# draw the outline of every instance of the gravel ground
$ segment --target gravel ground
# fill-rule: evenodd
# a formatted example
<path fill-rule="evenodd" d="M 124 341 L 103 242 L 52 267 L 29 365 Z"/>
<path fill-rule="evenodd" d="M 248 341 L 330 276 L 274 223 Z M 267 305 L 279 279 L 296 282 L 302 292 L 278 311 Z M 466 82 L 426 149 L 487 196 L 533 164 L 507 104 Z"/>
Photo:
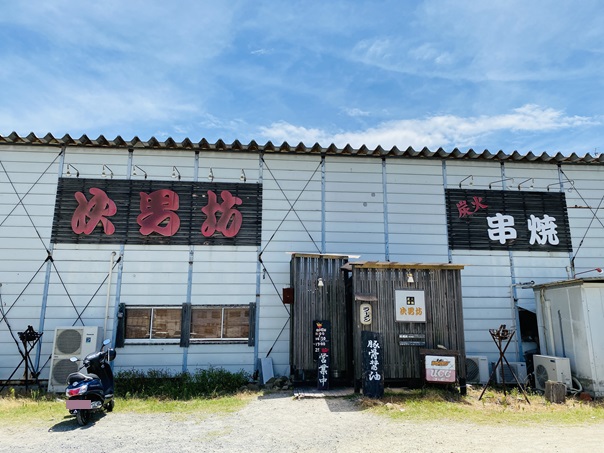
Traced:
<path fill-rule="evenodd" d="M 395 421 L 359 409 L 358 405 L 346 398 L 312 398 L 294 399 L 291 393 L 284 392 L 259 397 L 241 410 L 233 414 L 212 416 L 202 420 L 188 414 L 142 415 L 119 411 L 107 414 L 97 414 L 87 427 L 79 427 L 74 418 L 68 418 L 51 426 L 35 423 L 30 426 L 0 426 L 0 452 L 125 452 L 272 452 L 415 452 L 488 452 L 492 453 L 553 452 L 602 452 L 604 443 L 604 424 L 572 426 L 543 425 L 534 427 L 490 426 L 444 422 L 429 423 L 423 422 Z"/>

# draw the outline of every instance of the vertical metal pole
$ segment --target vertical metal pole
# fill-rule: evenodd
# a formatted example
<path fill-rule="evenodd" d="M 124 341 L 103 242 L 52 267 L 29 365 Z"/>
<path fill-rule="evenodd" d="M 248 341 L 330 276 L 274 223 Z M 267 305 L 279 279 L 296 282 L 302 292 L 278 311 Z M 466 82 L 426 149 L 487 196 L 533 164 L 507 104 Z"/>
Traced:
<path fill-rule="evenodd" d="M 574 258 L 573 256 L 573 252 L 572 250 L 568 252 L 569 258 L 569 265 L 570 273 L 569 278 L 570 278 L 575 275 L 575 262 L 576 254 Z M 557 166 L 559 182 L 560 184 L 560 192 L 564 192 L 564 180 L 562 176 L 562 173 L 561 164 L 558 164 Z M 596 212 L 597 214 L 597 209 Z"/>
<path fill-rule="evenodd" d="M 514 324 L 514 330 L 518 332 L 515 339 L 516 353 L 516 361 L 523 361 L 522 355 L 523 355 L 522 349 L 519 316 L 517 304 L 517 293 L 515 270 L 515 265 L 513 252 L 510 248 L 508 252 L 510 271 L 511 283 L 512 311 L 512 317 Z M 501 169 L 502 189 L 503 191 L 507 190 L 505 182 L 506 176 L 504 162 L 501 162 Z"/>
<path fill-rule="evenodd" d="M 192 302 L 192 292 L 193 276 L 194 254 L 195 245 L 190 245 L 189 251 L 188 272 L 187 284 L 186 301 L 185 301 L 187 305 L 191 306 Z M 195 155 L 194 172 L 193 179 L 196 183 L 198 181 L 199 173 L 199 151 L 195 151 Z M 188 367 L 188 356 L 189 346 L 183 348 L 183 356 L 182 369 L 183 373 L 187 371 Z M 181 331 L 185 331 L 182 328 Z"/>
<path fill-rule="evenodd" d="M 45 319 L 48 300 L 50 280 L 52 267 L 54 245 L 51 241 L 47 250 L 48 255 L 47 260 L 41 307 L 40 314 L 38 332 L 44 332 Z M 66 148 L 65 144 L 61 150 L 60 154 L 57 178 L 57 183 L 61 176 L 63 171 Z M 35 372 L 40 372 L 39 368 L 41 353 L 42 341 L 39 341 L 37 345 L 35 357 Z"/>
<path fill-rule="evenodd" d="M 256 285 L 255 304 L 256 302 L 254 333 L 254 362 L 253 367 L 255 372 L 259 370 L 259 334 L 260 330 L 259 325 L 261 307 L 260 303 L 261 283 L 262 267 L 261 269 L 260 255 L 262 251 L 262 244 L 260 243 L 257 248 L 256 277 Z M 259 168 L 258 183 L 262 185 L 263 179 L 263 155 L 259 153 Z"/>
<path fill-rule="evenodd" d="M 446 198 L 446 191 L 448 183 L 447 180 L 447 176 L 446 161 L 442 159 L 442 169 L 443 187 L 443 191 L 445 206 L 447 201 Z M 453 261 L 452 257 L 452 253 L 449 242 L 449 232 L 448 219 L 446 219 L 445 223 L 447 243 L 447 247 L 448 263 L 452 263 Z M 444 211 L 447 212 L 447 210 Z"/>
<path fill-rule="evenodd" d="M 390 261 L 389 250 L 389 222 L 388 207 L 387 184 L 386 159 L 382 157 L 382 178 L 383 200 L 384 231 L 385 253 L 385 261 Z"/>
<path fill-rule="evenodd" d="M 115 300 L 112 336 L 112 345 L 115 345 L 117 336 L 118 313 L 121 300 L 121 292 L 123 277 L 123 268 L 125 248 L 125 243 L 120 244 L 118 263 L 118 268 L 116 280 L 116 285 Z M 128 151 L 128 158 L 126 178 L 131 180 L 133 164 L 133 150 L 131 147 Z"/>
<path fill-rule="evenodd" d="M 326 253 L 326 209 L 325 211 L 326 203 L 326 196 L 325 164 L 325 155 L 322 155 L 321 158 L 321 252 L 322 254 Z"/>

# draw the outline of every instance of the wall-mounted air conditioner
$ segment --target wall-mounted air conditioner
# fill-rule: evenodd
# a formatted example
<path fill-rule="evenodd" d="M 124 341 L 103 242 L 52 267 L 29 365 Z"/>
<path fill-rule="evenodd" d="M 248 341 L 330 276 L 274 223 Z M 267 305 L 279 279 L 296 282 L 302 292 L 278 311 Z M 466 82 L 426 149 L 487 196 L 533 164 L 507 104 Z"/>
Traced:
<path fill-rule="evenodd" d="M 533 355 L 535 379 L 535 387 L 540 390 L 545 391 L 545 384 L 548 380 L 563 383 L 566 385 L 567 390 L 572 387 L 572 381 L 570 363 L 570 359 L 568 358 L 540 355 Z"/>
<path fill-rule="evenodd" d="M 503 379 L 505 380 L 505 384 L 513 385 L 517 385 L 517 381 L 514 377 L 514 374 L 518 380 L 520 384 L 524 386 L 527 379 L 527 373 L 526 364 L 523 362 L 509 362 L 509 366 L 504 360 L 497 368 L 496 373 L 497 384 L 503 384 Z M 502 366 L 504 371 L 503 374 L 503 378 L 501 370 Z M 491 364 L 494 368 L 495 363 Z"/>
<path fill-rule="evenodd" d="M 89 354 L 98 351 L 102 343 L 102 328 L 97 326 L 85 326 L 83 327 L 60 327 L 56 328 L 54 337 L 48 386 L 48 391 L 57 393 L 64 392 L 67 384 L 67 375 L 78 370 L 82 364 L 82 359 Z M 71 362 L 70 358 L 74 356 L 78 358 L 78 362 Z"/>
<path fill-rule="evenodd" d="M 487 384 L 489 377 L 489 371 L 488 358 L 485 356 L 466 356 L 466 379 L 468 384 Z"/>

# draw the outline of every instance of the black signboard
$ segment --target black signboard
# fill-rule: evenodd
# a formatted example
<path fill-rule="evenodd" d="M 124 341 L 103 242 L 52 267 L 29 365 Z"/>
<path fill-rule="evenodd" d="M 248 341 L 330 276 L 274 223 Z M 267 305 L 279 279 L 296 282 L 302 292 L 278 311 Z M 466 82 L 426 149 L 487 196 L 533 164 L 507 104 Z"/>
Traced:
<path fill-rule="evenodd" d="M 330 321 L 316 320 L 313 323 L 313 339 L 314 357 L 317 363 L 317 388 L 320 390 L 325 390 L 329 389 L 329 381 L 331 360 L 330 359 L 330 349 L 331 325 Z"/>
<path fill-rule="evenodd" d="M 366 331 L 361 331 L 362 370 L 363 382 L 363 395 L 372 398 L 380 398 L 384 395 L 383 350 L 383 341 L 381 333 Z"/>
<path fill-rule="evenodd" d="M 77 243 L 203 245 L 259 245 L 261 236 L 262 200 L 262 185 L 252 183 L 211 183 L 172 181 L 60 178 L 58 185 L 52 233 L 52 243 Z"/>
<path fill-rule="evenodd" d="M 426 342 L 426 337 L 425 333 L 412 333 L 408 334 L 399 334 L 399 346 L 425 346 Z"/>
<path fill-rule="evenodd" d="M 572 252 L 572 245 L 565 196 L 562 192 L 550 192 L 447 189 L 446 200 L 449 247 L 455 249 L 506 250 L 551 251 Z"/>

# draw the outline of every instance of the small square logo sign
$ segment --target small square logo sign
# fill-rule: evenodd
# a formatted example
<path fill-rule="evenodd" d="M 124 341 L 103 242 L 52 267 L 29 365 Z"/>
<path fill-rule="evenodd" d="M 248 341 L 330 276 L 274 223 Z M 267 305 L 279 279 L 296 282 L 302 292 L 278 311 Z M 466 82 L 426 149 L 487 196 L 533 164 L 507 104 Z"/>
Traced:
<path fill-rule="evenodd" d="M 426 322 L 425 298 L 425 294 L 423 290 L 395 290 L 395 320 L 398 322 Z"/>

